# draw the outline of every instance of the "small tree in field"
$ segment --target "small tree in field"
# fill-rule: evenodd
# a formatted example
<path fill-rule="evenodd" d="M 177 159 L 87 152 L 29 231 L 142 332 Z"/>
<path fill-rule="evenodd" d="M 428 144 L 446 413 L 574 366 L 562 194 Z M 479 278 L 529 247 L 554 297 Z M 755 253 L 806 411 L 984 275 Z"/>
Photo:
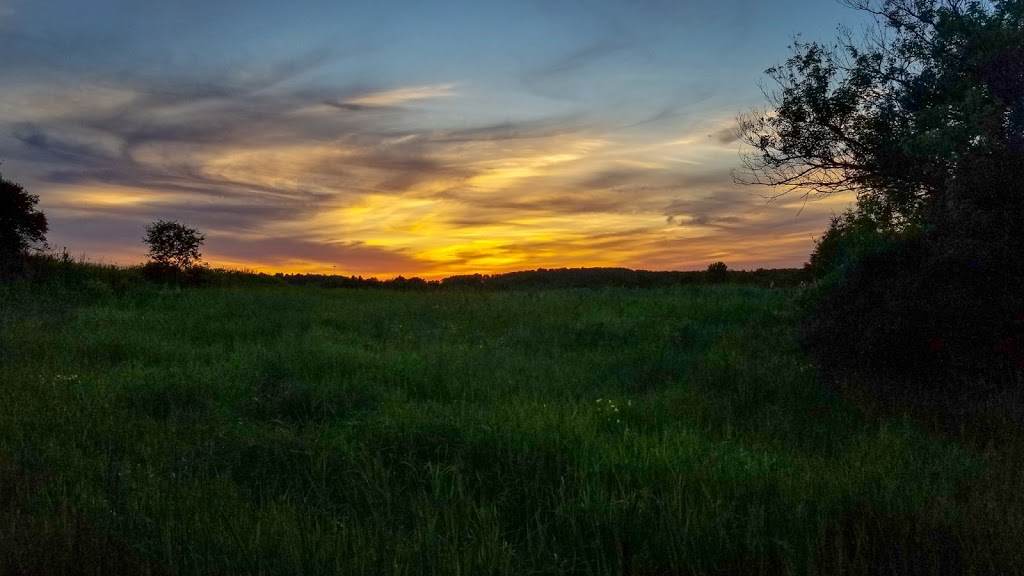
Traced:
<path fill-rule="evenodd" d="M 205 240 L 205 236 L 196 229 L 188 227 L 176 221 L 159 220 L 146 227 L 146 236 L 142 239 L 149 247 L 149 256 L 152 262 L 162 267 L 184 270 L 197 266 L 200 262 L 201 256 L 199 249 Z"/>
<path fill-rule="evenodd" d="M 21 185 L 5 179 L 0 174 L 0 272 L 18 264 L 33 245 L 44 243 L 48 226 L 47 219 L 43 213 L 37 210 L 38 196 L 28 194 Z"/>
<path fill-rule="evenodd" d="M 708 266 L 707 271 L 708 279 L 713 282 L 722 282 L 728 279 L 728 266 L 723 262 L 719 261 L 711 264 Z"/>

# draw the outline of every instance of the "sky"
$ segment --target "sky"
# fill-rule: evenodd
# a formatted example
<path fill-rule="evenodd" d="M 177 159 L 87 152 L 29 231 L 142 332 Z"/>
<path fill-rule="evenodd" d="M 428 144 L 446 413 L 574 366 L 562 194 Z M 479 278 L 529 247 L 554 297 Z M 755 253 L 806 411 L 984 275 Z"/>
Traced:
<path fill-rule="evenodd" d="M 806 40 L 833 40 L 838 24 L 857 29 L 865 18 L 833 0 L 539 0 L 493 1 L 161 0 L 0 0 L 0 173 L 37 195 L 50 223 L 49 244 L 91 261 L 127 265 L 145 261 L 144 227 L 157 219 L 176 220 L 205 232 L 204 260 L 214 266 L 276 272 L 441 278 L 449 275 L 563 267 L 614 266 L 653 270 L 698 270 L 717 260 L 739 269 L 800 266 L 833 212 L 841 211 L 853 198 L 831 197 L 805 203 L 797 193 L 767 202 L 773 190 L 733 184 L 730 169 L 739 167 L 741 146 L 734 133 L 736 115 L 766 105 L 759 86 L 766 68 L 784 61 L 794 33 Z"/>

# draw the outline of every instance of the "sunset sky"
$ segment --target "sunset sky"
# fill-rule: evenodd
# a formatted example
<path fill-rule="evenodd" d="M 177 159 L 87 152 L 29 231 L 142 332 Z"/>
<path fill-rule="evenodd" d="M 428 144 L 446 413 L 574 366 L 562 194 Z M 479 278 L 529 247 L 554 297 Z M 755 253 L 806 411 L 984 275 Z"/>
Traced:
<path fill-rule="evenodd" d="M 806 205 L 795 195 L 768 204 L 758 196 L 772 191 L 733 185 L 728 169 L 738 166 L 739 143 L 732 134 L 736 114 L 765 104 L 758 87 L 764 69 L 784 60 L 794 32 L 806 39 L 834 39 L 838 23 L 857 29 L 864 17 L 830 0 L 542 0 L 490 1 L 164 0 L 0 0 L 0 173 L 36 194 L 50 221 L 49 243 L 96 261 L 125 264 L 144 262 L 143 227 L 155 219 L 175 219 L 206 232 L 205 259 L 215 266 L 274 271 L 437 278 L 462 273 L 490 273 L 546 267 L 613 266 L 658 270 L 696 269 L 721 259 L 735 269 L 801 265 L 830 215 L 852 200 L 835 197 Z"/>

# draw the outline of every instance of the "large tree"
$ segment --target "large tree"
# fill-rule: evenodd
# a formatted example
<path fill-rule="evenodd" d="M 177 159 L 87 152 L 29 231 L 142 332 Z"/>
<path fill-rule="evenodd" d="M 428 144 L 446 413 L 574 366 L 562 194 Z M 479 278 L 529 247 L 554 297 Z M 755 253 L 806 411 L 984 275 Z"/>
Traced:
<path fill-rule="evenodd" d="M 740 117 L 740 132 L 751 150 L 734 176 L 741 183 L 773 186 L 777 195 L 794 192 L 810 196 L 852 191 L 858 195 L 858 211 L 874 219 L 882 229 L 895 229 L 928 220 L 935 211 L 951 204 L 949 196 L 965 189 L 957 183 L 966 168 L 980 161 L 997 165 L 1024 152 L 1024 3 L 1019 0 L 972 1 L 964 0 L 842 0 L 845 4 L 874 15 L 875 26 L 860 38 L 847 32 L 834 44 L 794 42 L 792 58 L 766 71 L 771 83 L 765 87 L 769 108 Z"/>
<path fill-rule="evenodd" d="M 41 211 L 37 210 L 38 196 L 30 194 L 20 184 L 4 179 L 0 174 L 0 272 L 18 263 L 33 246 L 44 243 L 48 225 L 46 217 Z"/>
<path fill-rule="evenodd" d="M 800 327 L 801 342 L 826 381 L 844 386 L 852 382 L 899 401 L 932 398 L 953 408 L 1001 388 L 1017 390 L 1024 375 L 1024 271 L 1024 6 L 1024 0 L 842 0 L 845 4 L 873 15 L 875 25 L 862 36 L 845 33 L 833 44 L 794 42 L 792 58 L 767 71 L 769 108 L 740 118 L 741 132 L 751 151 L 735 176 L 739 182 L 771 186 L 777 194 L 827 195 L 850 191 L 858 195 L 855 209 L 834 218 L 811 256 L 808 267 L 819 276 L 828 276 L 827 289 Z"/>

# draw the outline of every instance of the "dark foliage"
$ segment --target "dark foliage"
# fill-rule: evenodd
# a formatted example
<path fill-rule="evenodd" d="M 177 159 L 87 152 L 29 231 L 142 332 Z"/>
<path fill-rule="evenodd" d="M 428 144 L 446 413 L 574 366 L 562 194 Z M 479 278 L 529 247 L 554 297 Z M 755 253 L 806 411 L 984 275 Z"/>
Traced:
<path fill-rule="evenodd" d="M 398 277 L 383 280 L 373 277 L 309 274 L 262 273 L 249 270 L 224 269 L 196 266 L 184 269 L 152 262 L 141 266 L 123 267 L 76 262 L 65 252 L 57 254 L 49 253 L 30 256 L 31 280 L 38 283 L 55 283 L 84 292 L 107 291 L 116 295 L 149 282 L 175 286 L 247 287 L 293 286 L 332 289 L 377 289 L 407 291 L 462 290 L 484 290 L 488 291 L 618 287 L 655 288 L 698 285 L 712 283 L 706 271 L 650 271 L 613 268 L 542 269 L 490 275 L 475 274 L 449 277 L 442 280 Z M 793 287 L 805 282 L 810 278 L 804 269 L 758 269 L 752 271 L 728 270 L 724 283 L 770 287 Z"/>
<path fill-rule="evenodd" d="M 820 301 L 801 329 L 802 342 L 816 363 L 831 382 L 875 383 L 878 387 L 897 386 L 887 396 L 921 396 L 922 401 L 966 396 L 1019 382 L 1024 366 L 1024 297 L 1019 289 L 1021 276 L 1010 273 L 1000 260 L 976 254 L 952 253 L 928 241 L 924 236 L 892 244 L 864 256 L 842 281 Z"/>
<path fill-rule="evenodd" d="M 820 280 L 843 275 L 866 254 L 889 245 L 895 241 L 913 237 L 921 232 L 920 226 L 906 226 L 898 229 L 888 226 L 874 218 L 870 212 L 858 210 L 849 209 L 838 215 L 833 215 L 824 233 L 816 239 L 814 248 L 803 268 L 811 279 Z"/>
<path fill-rule="evenodd" d="M 651 288 L 726 282 L 738 284 L 782 287 L 797 285 L 809 279 L 804 271 L 797 269 L 759 269 L 752 271 L 727 270 L 727 274 L 713 277 L 706 271 L 651 271 L 620 268 L 570 268 L 542 269 L 488 275 L 480 274 L 450 276 L 440 281 L 428 281 L 416 277 L 410 278 L 398 277 L 386 280 L 370 278 L 309 274 L 275 274 L 274 278 L 291 285 L 333 288 L 381 288 L 418 291 L 444 289 L 503 290 L 620 287 Z"/>
<path fill-rule="evenodd" d="M 870 215 L 882 229 L 896 229 L 922 222 L 936 203 L 944 203 L 966 159 L 980 151 L 1006 146 L 1019 149 L 1024 136 L 1024 88 L 1019 61 L 1024 51 L 1024 11 L 1018 1 L 968 2 L 961 0 L 842 0 L 847 4 L 875 16 L 878 27 L 859 42 L 847 35 L 834 44 L 794 42 L 792 57 L 784 64 L 766 70 L 775 87 L 765 91 L 771 109 L 740 118 L 740 133 L 753 152 L 744 157 L 744 169 L 734 174 L 737 182 L 773 186 L 783 194 L 794 191 L 808 195 L 852 191 L 858 194 L 858 211 Z"/>
<path fill-rule="evenodd" d="M 30 249 L 35 245 L 42 244 L 45 240 L 45 235 L 48 230 L 48 224 L 45 215 L 36 209 L 39 197 L 29 194 L 21 185 L 5 179 L 0 174 L 0 277 L 20 272 Z"/>
<path fill-rule="evenodd" d="M 201 256 L 199 249 L 206 239 L 198 230 L 174 221 L 159 220 L 146 227 L 143 241 L 148 245 L 150 258 L 160 269 L 173 268 L 184 270 L 196 267 L 200 262 Z"/>
<path fill-rule="evenodd" d="M 1024 378 L 1024 240 L 1020 230 L 1020 216 L 1024 211 L 1024 156 L 1013 151 L 1002 150 L 976 155 L 951 186 L 950 201 L 934 206 L 929 226 L 923 233 L 875 245 L 844 269 L 837 269 L 837 285 L 818 303 L 801 329 L 803 343 L 830 382 L 873 383 L 886 401 L 899 396 L 918 404 L 939 402 L 956 409 L 1006 393 L 1020 393 Z"/>
<path fill-rule="evenodd" d="M 76 294 L 87 300 L 95 296 L 112 295 L 123 295 L 146 284 L 146 279 L 143 275 L 140 267 L 121 267 L 116 265 L 94 264 L 74 260 L 66 250 L 59 252 L 46 252 L 29 255 L 25 261 L 23 278 L 33 284 L 59 287 L 71 294 Z"/>
<path fill-rule="evenodd" d="M 707 278 L 710 283 L 720 283 L 728 281 L 730 275 L 728 267 L 724 262 L 719 261 L 709 265 L 707 269 Z"/>
<path fill-rule="evenodd" d="M 143 240 L 149 247 L 150 261 L 142 267 L 143 276 L 151 281 L 182 286 L 194 286 L 208 284 L 210 279 L 207 269 L 201 265 L 201 254 L 199 250 L 206 238 L 198 230 L 174 221 L 159 220 L 146 227 L 146 234 Z"/>
<path fill-rule="evenodd" d="M 749 285 L 772 286 L 795 286 L 806 280 L 807 276 L 803 271 L 795 269 L 759 269 L 752 271 L 738 271 L 725 269 L 725 273 L 706 271 L 651 271 L 620 268 L 583 268 L 563 269 L 542 269 L 491 275 L 476 275 L 455 276 L 444 279 L 441 284 L 446 287 L 468 287 L 484 289 L 578 288 L 597 287 L 626 287 L 649 288 L 694 285 L 724 282 Z"/>
<path fill-rule="evenodd" d="M 152 261 L 145 264 L 141 268 L 143 277 L 149 281 L 180 286 L 201 286 L 210 284 L 212 280 L 212 272 L 204 266 L 194 265 L 183 268 L 165 263 Z"/>
<path fill-rule="evenodd" d="M 797 43 L 790 61 L 767 72 L 779 88 L 768 95 L 774 110 L 740 121 L 747 141 L 755 149 L 738 180 L 826 194 L 844 190 L 857 191 L 857 207 L 832 219 L 805 267 L 824 293 L 801 328 L 802 342 L 828 383 L 866 388 L 875 400 L 959 411 L 980 400 L 1022 391 L 1024 328 L 1024 243 L 1020 228 L 1024 207 L 1024 83 L 1020 61 L 1024 51 L 1024 10 L 1019 2 L 962 2 L 958 0 L 846 0 L 847 4 L 876 16 L 877 30 L 858 43 L 846 36 L 833 46 Z"/>

